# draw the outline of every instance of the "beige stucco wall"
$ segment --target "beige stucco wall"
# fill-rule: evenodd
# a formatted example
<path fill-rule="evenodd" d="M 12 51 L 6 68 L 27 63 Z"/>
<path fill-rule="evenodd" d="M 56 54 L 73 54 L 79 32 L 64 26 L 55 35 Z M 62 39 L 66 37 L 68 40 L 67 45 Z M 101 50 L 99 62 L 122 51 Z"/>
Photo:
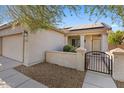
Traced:
<path fill-rule="evenodd" d="M 113 78 L 116 80 L 123 81 L 124 83 L 124 53 L 113 53 Z"/>
<path fill-rule="evenodd" d="M 101 50 L 104 52 L 108 51 L 108 36 L 105 32 L 103 35 L 102 33 L 101 44 Z"/>
<path fill-rule="evenodd" d="M 27 44 L 28 48 L 27 47 L 27 52 L 30 53 L 26 55 L 28 55 L 28 60 L 27 58 L 28 62 L 27 65 L 32 65 L 40 62 L 44 62 L 45 60 L 45 51 L 50 50 L 62 50 L 65 43 L 65 39 L 64 34 L 59 33 L 54 31 L 49 30 L 49 31 L 44 30 L 40 30 L 34 33 L 30 33 L 28 37 L 28 43 L 30 44 Z"/>
<path fill-rule="evenodd" d="M 0 56 L 2 56 L 2 38 L 0 38 Z"/>
<path fill-rule="evenodd" d="M 23 60 L 23 35 L 21 34 L 18 35 L 8 36 L 2 38 L 2 56 L 8 57 L 19 61 L 22 62 Z"/>
<path fill-rule="evenodd" d="M 85 38 L 86 42 L 84 43 L 85 45 L 85 49 L 88 51 L 92 51 L 92 35 L 86 35 Z"/>
<path fill-rule="evenodd" d="M 71 68 L 76 69 L 82 71 L 84 71 L 84 57 L 85 53 L 77 53 L 67 52 L 53 51 L 47 51 L 46 54 L 46 62 L 53 63 L 51 64 L 56 64 L 62 66 Z"/>
<path fill-rule="evenodd" d="M 26 66 L 29 66 L 29 36 L 27 35 L 28 36 L 24 36 L 24 44 L 23 42 L 24 46 L 24 51 L 23 56 L 24 58 L 23 62 L 24 60 L 23 64 Z"/>

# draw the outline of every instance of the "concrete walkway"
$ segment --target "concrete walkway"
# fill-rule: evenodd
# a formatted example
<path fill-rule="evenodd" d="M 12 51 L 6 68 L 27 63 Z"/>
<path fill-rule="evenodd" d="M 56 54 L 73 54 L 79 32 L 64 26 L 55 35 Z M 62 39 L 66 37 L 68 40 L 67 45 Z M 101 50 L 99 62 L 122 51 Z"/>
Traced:
<path fill-rule="evenodd" d="M 8 69 L 4 71 L 1 71 L 0 74 L 0 88 L 43 88 L 48 87 L 36 81 L 31 79 L 31 78 L 28 77 L 13 69 Z"/>
<path fill-rule="evenodd" d="M 96 72 L 91 71 L 87 71 L 84 81 L 83 86 L 81 87 L 86 88 L 116 88 L 116 86 L 111 76 L 109 75 Z"/>
<path fill-rule="evenodd" d="M 0 88 L 44 88 L 48 87 L 30 78 L 19 72 L 14 69 L 12 69 L 16 66 L 20 65 L 21 63 L 18 62 L 4 57 L 0 57 Z"/>

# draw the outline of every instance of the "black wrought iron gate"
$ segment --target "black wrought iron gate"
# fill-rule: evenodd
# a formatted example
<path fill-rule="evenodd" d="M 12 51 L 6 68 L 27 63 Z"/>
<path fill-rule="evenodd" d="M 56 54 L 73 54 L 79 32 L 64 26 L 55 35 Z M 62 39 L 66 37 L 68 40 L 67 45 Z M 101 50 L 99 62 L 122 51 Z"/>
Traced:
<path fill-rule="evenodd" d="M 87 52 L 85 55 L 85 69 L 88 70 L 99 72 L 107 74 L 112 74 L 112 61 L 110 57 L 111 56 L 105 53 L 106 52 L 94 51 L 89 51 L 91 52 Z"/>

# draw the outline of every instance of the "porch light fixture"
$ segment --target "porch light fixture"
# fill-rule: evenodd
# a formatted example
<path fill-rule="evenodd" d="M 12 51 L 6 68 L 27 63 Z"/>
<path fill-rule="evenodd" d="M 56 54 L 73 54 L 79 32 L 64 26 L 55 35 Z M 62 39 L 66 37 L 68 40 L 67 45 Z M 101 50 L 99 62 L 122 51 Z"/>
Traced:
<path fill-rule="evenodd" d="M 24 31 L 24 36 L 27 37 L 28 36 L 28 32 L 26 31 Z"/>
<path fill-rule="evenodd" d="M 25 41 L 28 41 L 28 32 L 26 31 L 24 31 L 24 36 L 23 36 Z"/>

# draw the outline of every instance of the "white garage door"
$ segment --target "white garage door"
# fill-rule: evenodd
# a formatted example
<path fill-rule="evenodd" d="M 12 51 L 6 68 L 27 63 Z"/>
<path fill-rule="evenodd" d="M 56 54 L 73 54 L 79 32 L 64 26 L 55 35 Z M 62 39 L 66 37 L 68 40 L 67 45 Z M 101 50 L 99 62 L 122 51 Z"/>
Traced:
<path fill-rule="evenodd" d="M 3 37 L 2 42 L 2 54 L 3 56 L 11 58 L 17 60 L 21 62 L 23 61 L 23 39 L 22 35 L 13 35 L 15 36 L 11 36 Z"/>

